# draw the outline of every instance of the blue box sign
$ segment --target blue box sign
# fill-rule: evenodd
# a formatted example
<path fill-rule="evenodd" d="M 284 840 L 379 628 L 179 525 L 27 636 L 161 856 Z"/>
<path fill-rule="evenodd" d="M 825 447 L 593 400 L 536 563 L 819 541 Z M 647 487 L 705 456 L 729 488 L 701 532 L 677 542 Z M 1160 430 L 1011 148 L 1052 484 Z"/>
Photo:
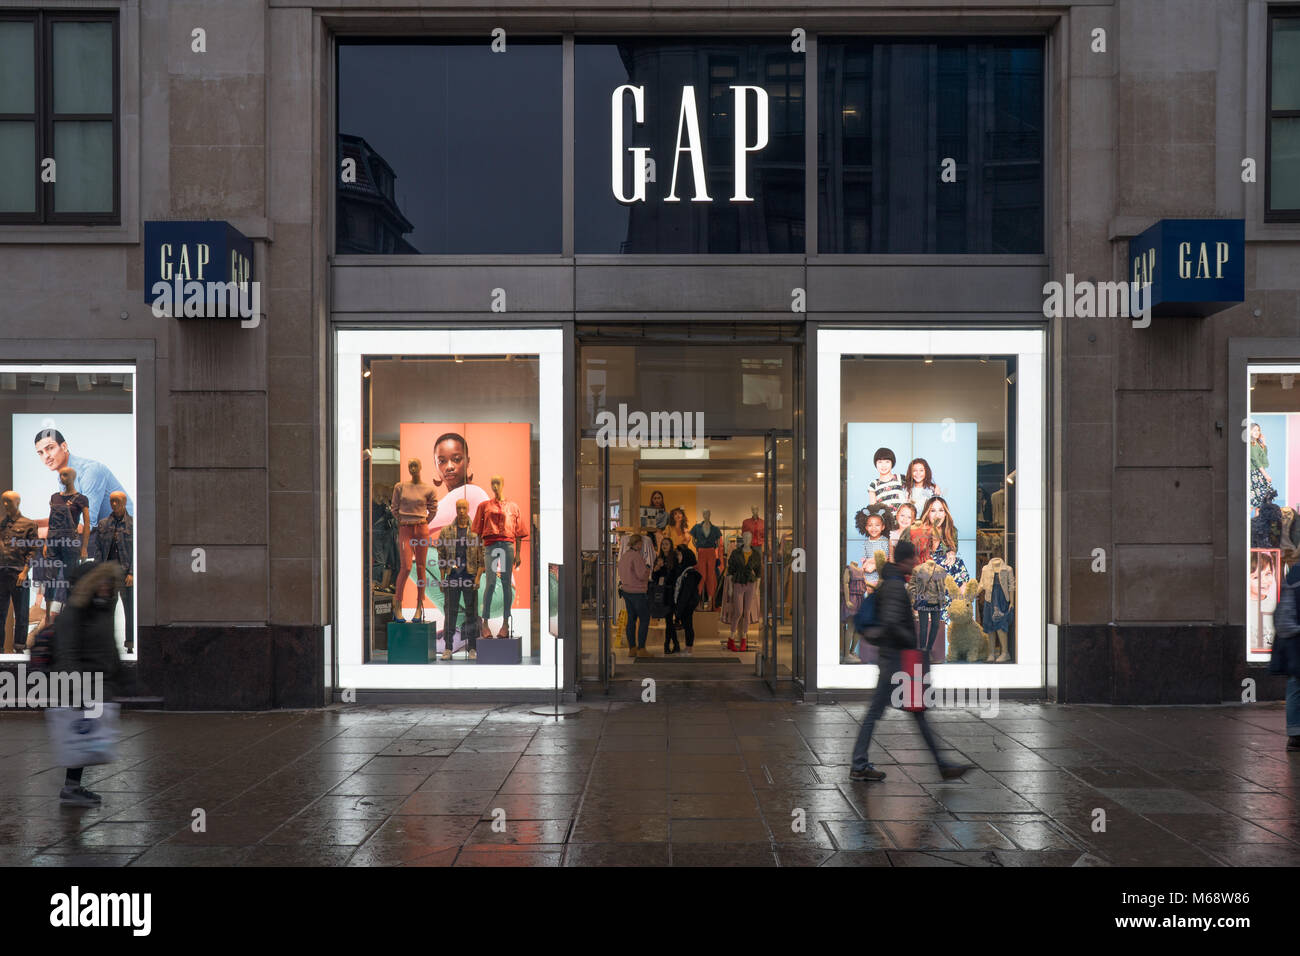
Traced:
<path fill-rule="evenodd" d="M 1244 220 L 1165 219 L 1160 221 L 1129 242 L 1129 281 L 1141 284 L 1150 283 L 1152 314 L 1156 316 L 1207 316 L 1245 301 L 1244 258 Z"/>
<path fill-rule="evenodd" d="M 201 221 L 146 221 L 145 226 L 145 250 L 144 287 L 145 303 L 152 305 L 156 316 L 193 317 L 250 318 L 261 310 L 253 273 L 253 243 L 226 221 L 206 220 Z"/>

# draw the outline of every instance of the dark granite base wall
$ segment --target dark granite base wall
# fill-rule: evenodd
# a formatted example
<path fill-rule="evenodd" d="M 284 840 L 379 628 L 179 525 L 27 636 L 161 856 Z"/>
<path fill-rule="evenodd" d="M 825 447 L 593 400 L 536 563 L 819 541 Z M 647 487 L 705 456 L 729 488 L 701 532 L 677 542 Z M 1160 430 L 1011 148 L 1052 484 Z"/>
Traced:
<path fill-rule="evenodd" d="M 1149 704 L 1212 704 L 1241 701 L 1244 678 L 1255 679 L 1256 700 L 1284 700 L 1286 678 L 1269 675 L 1265 664 L 1247 664 L 1244 659 L 1245 632 L 1242 626 L 1099 626 L 1073 625 L 1059 627 L 1059 702 L 1068 703 Z"/>
<path fill-rule="evenodd" d="M 328 703 L 324 683 L 324 632 L 322 627 L 273 625 L 265 627 L 208 627 L 180 626 L 141 628 L 140 643 L 141 653 L 137 671 L 141 693 L 160 696 L 167 710 L 252 710 L 319 707 Z"/>

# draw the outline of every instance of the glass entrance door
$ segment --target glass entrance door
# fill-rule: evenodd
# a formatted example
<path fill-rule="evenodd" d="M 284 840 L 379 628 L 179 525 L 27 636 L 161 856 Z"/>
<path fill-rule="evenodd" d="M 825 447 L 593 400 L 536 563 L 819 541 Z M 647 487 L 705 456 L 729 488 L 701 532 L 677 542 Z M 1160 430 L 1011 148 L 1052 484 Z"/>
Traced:
<path fill-rule="evenodd" d="M 763 551 L 762 614 L 761 650 L 756 661 L 756 671 L 775 692 L 780 682 L 795 678 L 796 615 L 801 612 L 800 589 L 795 585 L 794 552 L 797 533 L 795 523 L 797 509 L 793 505 L 797 476 L 793 437 L 771 430 L 764 439 L 764 531 L 762 543 L 755 542 Z"/>

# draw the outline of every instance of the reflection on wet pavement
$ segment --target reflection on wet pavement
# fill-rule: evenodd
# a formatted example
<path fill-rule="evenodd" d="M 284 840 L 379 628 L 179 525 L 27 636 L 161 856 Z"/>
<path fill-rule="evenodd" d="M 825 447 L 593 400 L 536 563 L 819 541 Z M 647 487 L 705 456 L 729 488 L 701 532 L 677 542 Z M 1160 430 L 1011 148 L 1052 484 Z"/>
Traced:
<path fill-rule="evenodd" d="M 911 722 L 891 713 L 878 729 L 872 760 L 889 775 L 879 784 L 849 781 L 849 757 L 865 703 L 814 705 L 791 701 L 676 702 L 587 704 L 581 717 L 558 721 L 529 714 L 529 705 L 338 706 L 323 710 L 242 714 L 126 713 L 119 761 L 87 770 L 84 783 L 104 797 L 99 810 L 62 809 L 56 800 L 63 769 L 52 767 L 41 714 L 7 712 L 0 720 L 0 791 L 8 811 L 0 822 L 0 865 L 313 866 L 952 866 L 1292 866 L 1300 864 L 1300 754 L 1286 754 L 1282 706 L 1275 704 L 1197 708 L 1123 708 L 1004 702 L 997 718 L 985 721 L 973 709 L 931 712 L 948 756 L 975 766 L 962 780 L 942 782 Z M 191 825 L 201 809 L 205 827 Z"/>

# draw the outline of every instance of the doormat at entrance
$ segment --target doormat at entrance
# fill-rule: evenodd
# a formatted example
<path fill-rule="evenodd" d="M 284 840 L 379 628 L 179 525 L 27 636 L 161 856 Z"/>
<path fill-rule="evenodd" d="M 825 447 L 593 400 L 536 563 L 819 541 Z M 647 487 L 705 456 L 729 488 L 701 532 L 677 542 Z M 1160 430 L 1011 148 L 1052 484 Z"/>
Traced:
<path fill-rule="evenodd" d="M 667 656 L 637 657 L 635 664 L 654 662 L 669 663 L 677 664 L 702 663 L 742 663 L 740 658 L 727 656 L 717 657 L 673 654 Z"/>

